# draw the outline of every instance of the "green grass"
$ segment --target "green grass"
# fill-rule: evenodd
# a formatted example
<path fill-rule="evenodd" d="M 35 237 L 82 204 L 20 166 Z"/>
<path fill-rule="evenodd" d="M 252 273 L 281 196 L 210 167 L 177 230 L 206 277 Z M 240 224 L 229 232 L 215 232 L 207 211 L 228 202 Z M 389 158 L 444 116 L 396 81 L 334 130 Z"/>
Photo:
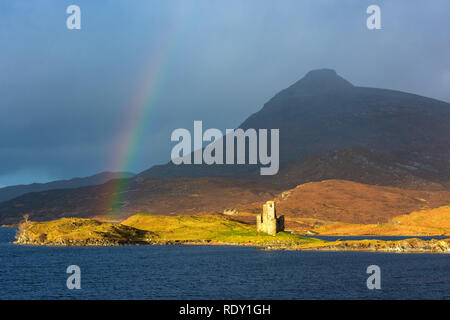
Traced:
<path fill-rule="evenodd" d="M 141 214 L 133 216 L 122 222 L 122 224 L 139 229 L 153 232 L 158 234 L 160 240 L 173 241 L 205 241 L 229 243 L 246 244 L 289 243 L 302 243 L 318 241 L 320 240 L 307 238 L 285 232 L 281 232 L 274 236 L 263 233 L 258 233 L 255 226 L 246 224 L 227 217 L 216 215 L 202 215 L 160 216 Z"/>
<path fill-rule="evenodd" d="M 102 222 L 91 219 L 67 218 L 44 222 L 30 222 L 21 225 L 19 232 L 19 239 L 25 240 L 42 244 L 56 244 L 66 241 L 83 245 L 83 243 L 96 243 L 96 241 L 102 241 L 118 243 L 170 243 L 175 242 L 223 244 L 258 245 L 286 245 L 315 243 L 321 240 L 307 238 L 285 232 L 281 232 L 274 236 L 256 232 L 256 227 L 227 217 L 216 215 L 205 215 L 159 216 L 143 214 L 137 214 L 120 223 Z"/>

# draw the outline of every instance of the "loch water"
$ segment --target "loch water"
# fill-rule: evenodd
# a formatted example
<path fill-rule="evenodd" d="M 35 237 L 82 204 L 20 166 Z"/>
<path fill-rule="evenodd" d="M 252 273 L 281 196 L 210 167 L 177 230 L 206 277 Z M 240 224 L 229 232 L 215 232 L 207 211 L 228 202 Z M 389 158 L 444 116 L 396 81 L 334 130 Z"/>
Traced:
<path fill-rule="evenodd" d="M 44 247 L 22 246 L 12 244 L 16 228 L 0 228 L 0 299 L 450 299 L 450 254 L 410 254 L 355 252 L 312 252 L 290 251 L 265 251 L 250 247 L 214 246 L 130 246 L 108 247 Z M 78 265 L 81 271 L 81 290 L 67 290 L 66 281 L 69 276 L 66 272 L 68 265 Z M 378 265 L 381 270 L 381 290 L 368 290 L 366 283 L 369 276 L 366 272 L 369 265 Z"/>

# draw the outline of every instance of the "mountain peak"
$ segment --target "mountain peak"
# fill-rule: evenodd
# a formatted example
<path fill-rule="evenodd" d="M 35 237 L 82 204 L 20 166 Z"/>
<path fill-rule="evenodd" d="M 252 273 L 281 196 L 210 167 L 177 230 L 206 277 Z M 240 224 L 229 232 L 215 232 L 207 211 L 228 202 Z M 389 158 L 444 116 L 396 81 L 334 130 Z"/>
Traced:
<path fill-rule="evenodd" d="M 300 94 L 310 94 L 321 93 L 331 91 L 335 91 L 354 87 L 350 82 L 346 80 L 337 74 L 335 70 L 329 69 L 317 69 L 308 72 L 304 77 L 295 83 L 287 89 L 289 93 Z"/>

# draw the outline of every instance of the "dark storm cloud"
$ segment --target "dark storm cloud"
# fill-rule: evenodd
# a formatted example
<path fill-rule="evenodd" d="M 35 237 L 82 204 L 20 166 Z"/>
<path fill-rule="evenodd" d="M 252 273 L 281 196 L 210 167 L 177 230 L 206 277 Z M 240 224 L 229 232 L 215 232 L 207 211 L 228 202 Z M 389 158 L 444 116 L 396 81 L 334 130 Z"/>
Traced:
<path fill-rule="evenodd" d="M 287 1 L 205 1 L 76 1 L 82 10 L 82 31 L 68 31 L 65 26 L 65 9 L 73 1 L 42 1 L 29 3 L 7 0 L 0 3 L 0 185 L 12 184 L 86 175 L 110 169 L 117 151 L 117 139 L 126 127 L 125 120 L 142 90 L 152 95 L 153 103 L 141 129 L 137 153 L 127 170 L 138 171 L 169 160 L 171 147 L 170 132 L 179 127 L 191 128 L 193 120 L 203 120 L 205 126 L 223 129 L 237 126 L 248 116 L 259 109 L 274 94 L 297 80 L 312 68 L 332 68 L 356 85 L 397 89 L 450 101 L 450 26 L 448 1 Z M 156 87 L 142 89 L 145 69 L 167 40 L 170 48 L 165 52 Z M 365 24 L 366 9 L 369 4 L 379 4 L 382 10 L 382 30 L 368 31 Z"/>

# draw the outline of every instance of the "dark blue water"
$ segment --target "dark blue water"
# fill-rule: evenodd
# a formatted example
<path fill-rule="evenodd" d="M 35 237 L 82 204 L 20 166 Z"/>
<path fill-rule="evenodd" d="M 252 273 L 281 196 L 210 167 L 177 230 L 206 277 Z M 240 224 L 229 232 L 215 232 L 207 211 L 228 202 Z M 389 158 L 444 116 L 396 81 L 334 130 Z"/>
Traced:
<path fill-rule="evenodd" d="M 85 247 L 37 247 L 19 246 L 8 243 L 13 240 L 15 229 L 0 227 L 0 299 L 7 299 L 450 299 L 450 255 L 440 254 L 400 254 L 388 253 L 263 251 L 252 248 L 223 246 L 138 246 L 89 248 Z M 81 268 L 81 290 L 67 290 L 66 285 L 66 267 L 74 264 Z M 381 290 L 368 290 L 366 284 L 366 267 L 373 264 L 381 268 Z"/>

